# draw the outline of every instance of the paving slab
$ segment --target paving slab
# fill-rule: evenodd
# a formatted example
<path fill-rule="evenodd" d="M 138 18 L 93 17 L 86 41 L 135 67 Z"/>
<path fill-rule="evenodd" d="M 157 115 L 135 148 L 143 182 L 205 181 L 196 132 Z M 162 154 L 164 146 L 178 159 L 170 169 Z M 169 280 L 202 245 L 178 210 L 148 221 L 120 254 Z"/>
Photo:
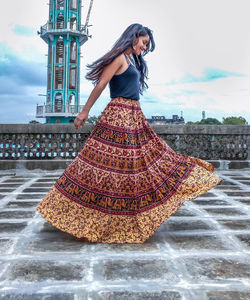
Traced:
<path fill-rule="evenodd" d="M 41 170 L 20 170 L 1 171 L 0 182 L 0 252 L 1 256 L 0 279 L 0 300 L 114 300 L 181 300 L 224 300 L 250 299 L 250 169 L 234 170 L 217 170 L 216 173 L 223 178 L 223 182 L 207 193 L 182 205 L 180 209 L 161 225 L 152 237 L 142 244 L 94 244 L 85 239 L 80 240 L 58 229 L 47 222 L 36 212 L 36 207 L 64 170 L 49 171 Z"/>
<path fill-rule="evenodd" d="M 212 215 L 230 216 L 235 216 L 246 215 L 247 213 L 236 208 L 222 207 L 218 208 L 204 208 L 205 211 Z"/>
<path fill-rule="evenodd" d="M 38 205 L 39 201 L 9 201 L 6 205 L 6 207 L 11 208 L 27 208 L 34 207 Z"/>
<path fill-rule="evenodd" d="M 24 219 L 33 217 L 35 213 L 34 211 L 28 211 L 14 210 L 16 211 L 10 210 L 4 210 L 0 212 L 0 219 Z"/>
<path fill-rule="evenodd" d="M 98 295 L 98 299 L 101 300 L 113 300 L 117 299 L 124 300 L 132 299 L 135 300 L 143 300 L 147 299 L 148 300 L 179 300 L 183 299 L 179 292 L 171 291 L 160 291 L 136 292 L 122 291 L 120 292 L 100 292 Z"/>
<path fill-rule="evenodd" d="M 205 206 L 214 206 L 221 205 L 226 206 L 231 204 L 227 201 L 226 200 L 214 199 L 199 200 L 199 198 L 198 198 L 194 200 L 195 204 Z"/>
<path fill-rule="evenodd" d="M 242 278 L 249 280 L 250 278 L 250 261 L 242 259 L 237 258 L 229 258 L 215 257 L 205 258 L 194 257 L 186 259 L 180 259 L 185 264 L 186 268 L 194 281 L 207 280 L 214 281 L 218 282 L 223 281 L 226 279 L 231 279 L 233 282 Z"/>
<path fill-rule="evenodd" d="M 62 293 L 53 293 L 29 294 L 10 294 L 7 293 L 0 295 L 0 300 L 74 300 L 74 294 L 72 294 L 66 293 L 68 294 Z"/>
<path fill-rule="evenodd" d="M 24 260 L 26 259 L 17 262 L 15 261 L 11 263 L 3 277 L 7 280 L 14 281 L 29 281 L 33 282 L 46 280 L 46 281 L 50 280 L 57 281 L 81 281 L 85 275 L 82 274 L 85 268 L 85 262 L 72 263 L 64 262 L 59 262 L 43 260 L 36 261 L 34 260 Z"/>
<path fill-rule="evenodd" d="M 31 194 L 21 193 L 19 194 L 18 194 L 16 198 L 17 200 L 22 199 L 33 199 L 31 200 L 37 199 L 41 200 L 43 196 L 44 198 L 45 194 L 39 194 L 35 193 Z"/>
<path fill-rule="evenodd" d="M 6 222 L 0 222 L 0 233 L 18 232 L 20 232 L 26 227 L 27 223 L 25 222 L 18 222 L 20 223 L 14 222 L 10 222 L 4 221 Z"/>
<path fill-rule="evenodd" d="M 250 220 L 248 219 L 218 219 L 217 221 L 221 224 L 227 228 L 234 230 L 242 230 L 247 229 L 245 230 L 250 230 Z"/>
<path fill-rule="evenodd" d="M 176 275 L 172 272 L 171 268 L 173 268 L 172 264 L 169 261 L 157 259 L 131 259 L 129 260 L 124 260 L 106 261 L 103 268 L 104 278 L 107 280 L 128 280 L 132 279 L 137 280 L 150 279 L 148 280 L 157 279 L 172 280 L 176 278 Z"/>
<path fill-rule="evenodd" d="M 216 235 L 206 235 L 204 234 L 200 235 L 196 234 L 194 235 L 182 235 L 184 236 L 178 235 L 170 235 L 166 237 L 166 241 L 171 244 L 171 246 L 175 248 L 175 249 L 184 250 L 202 250 L 206 249 L 215 250 L 231 250 L 231 247 L 228 247 L 224 240 Z"/>
<path fill-rule="evenodd" d="M 249 300 L 250 298 L 250 290 L 249 292 L 231 291 L 213 291 L 207 293 L 207 299 L 210 300 Z"/>
<path fill-rule="evenodd" d="M 37 238 L 30 241 L 26 244 L 26 247 L 24 251 L 25 253 L 29 253 L 31 252 L 35 253 L 42 252 L 40 253 L 51 252 L 77 252 L 83 250 L 88 247 L 85 246 L 88 245 L 92 245 L 89 243 L 84 243 L 78 239 L 70 236 L 70 235 L 65 236 L 61 237 L 60 238 L 55 235 L 54 236 L 42 238 Z"/>
<path fill-rule="evenodd" d="M 189 230 L 193 231 L 200 230 L 210 230 L 213 228 L 207 222 L 200 219 L 190 219 L 184 218 L 180 220 L 179 218 L 177 219 L 176 219 L 171 218 L 166 221 L 161 226 L 158 230 L 161 231 L 169 232 L 174 231 L 185 231 Z"/>

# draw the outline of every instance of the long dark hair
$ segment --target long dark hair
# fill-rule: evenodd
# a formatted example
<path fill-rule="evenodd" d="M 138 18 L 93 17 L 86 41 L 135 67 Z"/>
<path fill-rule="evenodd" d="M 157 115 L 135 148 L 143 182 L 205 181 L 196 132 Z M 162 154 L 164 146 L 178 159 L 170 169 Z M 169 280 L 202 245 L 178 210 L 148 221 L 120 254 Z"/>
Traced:
<path fill-rule="evenodd" d="M 86 74 L 86 79 L 91 80 L 95 86 L 97 84 L 102 73 L 104 68 L 112 62 L 115 58 L 121 54 L 130 47 L 133 47 L 135 39 L 141 36 L 145 36 L 148 34 L 150 38 L 145 51 L 144 49 L 139 56 L 133 54 L 134 61 L 137 68 L 140 72 L 141 76 L 140 77 L 140 93 L 142 94 L 143 90 L 149 87 L 148 86 L 145 81 L 148 77 L 148 70 L 147 65 L 143 57 L 150 51 L 152 52 L 155 48 L 155 44 L 152 32 L 150 29 L 140 24 L 135 23 L 127 27 L 127 28 L 120 37 L 115 43 L 110 51 L 100 58 L 92 63 L 87 65 L 87 68 L 91 70 Z"/>

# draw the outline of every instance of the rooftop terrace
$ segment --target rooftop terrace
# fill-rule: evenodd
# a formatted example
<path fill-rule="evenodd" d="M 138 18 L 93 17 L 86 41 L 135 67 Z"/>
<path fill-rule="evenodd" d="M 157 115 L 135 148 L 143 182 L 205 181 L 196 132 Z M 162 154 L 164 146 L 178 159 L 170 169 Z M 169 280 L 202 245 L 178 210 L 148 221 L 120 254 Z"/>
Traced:
<path fill-rule="evenodd" d="M 169 219 L 163 223 L 152 237 L 143 244 L 97 244 L 81 241 L 52 227 L 34 209 L 55 181 L 63 171 L 63 169 L 51 171 L 37 169 L 33 170 L 19 169 L 0 171 L 0 299 L 57 300 L 76 300 L 147 299 L 224 300 L 250 299 L 250 169 L 215 170 L 224 179 L 222 183 L 202 196 L 192 201 L 188 201 Z"/>

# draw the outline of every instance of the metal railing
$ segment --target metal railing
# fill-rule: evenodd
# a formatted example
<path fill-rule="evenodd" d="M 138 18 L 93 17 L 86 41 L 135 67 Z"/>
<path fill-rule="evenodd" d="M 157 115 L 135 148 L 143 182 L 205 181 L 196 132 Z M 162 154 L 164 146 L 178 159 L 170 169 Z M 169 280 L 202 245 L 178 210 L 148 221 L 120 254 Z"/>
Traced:
<path fill-rule="evenodd" d="M 53 116 L 53 114 L 65 116 L 66 114 L 69 115 L 75 116 L 77 113 L 81 112 L 84 106 L 85 105 L 59 105 L 55 106 L 49 105 L 37 105 L 36 112 L 36 117 L 40 117 Z"/>
<path fill-rule="evenodd" d="M 71 29 L 70 26 L 70 22 L 67 23 L 69 24 L 68 28 L 65 28 L 63 25 L 63 28 L 59 28 L 55 29 L 53 27 L 53 23 L 51 22 L 47 22 L 47 23 L 40 27 L 40 34 L 42 35 L 48 32 L 48 31 L 50 32 L 63 31 L 67 30 L 75 32 L 80 32 L 82 34 L 86 34 L 87 36 L 89 35 L 88 28 L 86 25 L 83 25 L 76 29 Z M 63 21 L 62 23 L 64 23 Z"/>

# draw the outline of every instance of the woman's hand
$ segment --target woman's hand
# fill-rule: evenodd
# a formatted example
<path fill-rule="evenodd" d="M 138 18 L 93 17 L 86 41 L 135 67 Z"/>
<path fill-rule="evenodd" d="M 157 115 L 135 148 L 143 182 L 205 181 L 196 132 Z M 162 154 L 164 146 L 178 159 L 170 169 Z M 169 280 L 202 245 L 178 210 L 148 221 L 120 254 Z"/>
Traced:
<path fill-rule="evenodd" d="M 74 125 L 77 130 L 81 128 L 87 120 L 88 118 L 88 113 L 87 111 L 83 111 L 79 113 L 74 121 Z"/>

